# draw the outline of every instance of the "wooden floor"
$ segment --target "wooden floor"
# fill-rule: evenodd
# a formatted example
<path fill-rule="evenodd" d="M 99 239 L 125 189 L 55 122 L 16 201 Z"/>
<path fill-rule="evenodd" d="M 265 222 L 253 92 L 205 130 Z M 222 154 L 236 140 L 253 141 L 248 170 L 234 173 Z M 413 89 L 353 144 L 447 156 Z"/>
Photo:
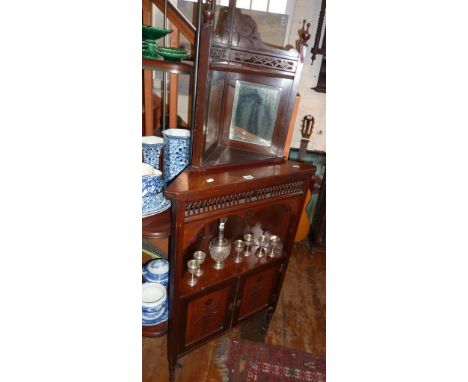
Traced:
<path fill-rule="evenodd" d="M 325 356 L 325 273 L 326 263 L 325 248 L 311 248 L 306 240 L 295 245 L 290 261 L 276 311 L 266 336 L 263 342 L 317 354 Z M 176 370 L 176 382 L 219 382 L 221 379 L 214 361 L 215 350 L 220 339 L 211 342 L 181 358 L 179 362 L 182 367 Z M 159 338 L 143 338 L 143 382 L 168 382 L 168 373 L 166 351 L 166 336 Z M 231 330 L 227 335 L 231 337 L 239 337 L 252 340 L 260 340 L 254 337 L 259 336 L 258 324 L 254 321 L 243 326 Z"/>

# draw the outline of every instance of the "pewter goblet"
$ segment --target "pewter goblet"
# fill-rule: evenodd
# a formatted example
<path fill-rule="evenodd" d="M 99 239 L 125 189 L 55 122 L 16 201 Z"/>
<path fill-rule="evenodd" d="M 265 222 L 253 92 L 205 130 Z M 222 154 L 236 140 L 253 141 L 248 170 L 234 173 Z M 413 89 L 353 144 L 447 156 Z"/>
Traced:
<path fill-rule="evenodd" d="M 201 269 L 201 265 L 204 261 L 206 256 L 206 253 L 202 251 L 197 251 L 193 253 L 194 259 L 198 260 L 200 267 L 195 274 L 195 276 L 199 277 L 203 275 L 204 273 L 205 272 Z"/>
<path fill-rule="evenodd" d="M 234 260 L 235 263 L 241 263 L 243 260 L 241 256 L 241 253 L 244 247 L 245 246 L 243 241 L 239 239 L 235 241 L 234 242 L 234 247 L 236 251 L 237 255 Z"/>
<path fill-rule="evenodd" d="M 259 258 L 262 258 L 266 256 L 266 246 L 267 246 L 269 241 L 267 236 L 265 235 L 261 235 L 258 239 L 258 243 L 259 247 L 256 252 L 256 256 Z"/>
<path fill-rule="evenodd" d="M 191 274 L 191 279 L 188 280 L 188 285 L 192 286 L 196 285 L 198 281 L 195 275 L 200 266 L 199 261 L 195 259 L 191 259 L 193 260 L 189 260 L 187 264 L 188 270 Z"/>
<path fill-rule="evenodd" d="M 276 247 L 280 242 L 280 238 L 278 236 L 274 235 L 273 234 L 270 238 L 269 242 L 271 247 L 271 252 L 267 255 L 270 257 L 275 257 L 274 251 Z"/>
<path fill-rule="evenodd" d="M 244 256 L 246 257 L 250 256 L 251 252 L 250 249 L 254 241 L 253 235 L 249 233 L 246 233 L 243 238 L 245 243 L 246 251 L 245 249 Z"/>

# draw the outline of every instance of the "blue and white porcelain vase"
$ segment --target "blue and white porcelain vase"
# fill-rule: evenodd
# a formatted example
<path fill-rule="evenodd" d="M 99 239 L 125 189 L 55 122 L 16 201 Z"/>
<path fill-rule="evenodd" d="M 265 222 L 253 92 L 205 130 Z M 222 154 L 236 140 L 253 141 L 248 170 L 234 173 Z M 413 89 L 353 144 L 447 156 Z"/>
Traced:
<path fill-rule="evenodd" d="M 190 131 L 185 129 L 170 128 L 163 131 L 165 145 L 164 150 L 164 167 L 163 172 L 164 180 L 166 184 L 186 168 L 190 161 Z"/>
<path fill-rule="evenodd" d="M 150 164 L 153 168 L 161 170 L 159 165 L 161 153 L 164 147 L 165 143 L 163 138 L 155 136 L 144 136 L 142 139 L 142 144 L 143 162 Z"/>

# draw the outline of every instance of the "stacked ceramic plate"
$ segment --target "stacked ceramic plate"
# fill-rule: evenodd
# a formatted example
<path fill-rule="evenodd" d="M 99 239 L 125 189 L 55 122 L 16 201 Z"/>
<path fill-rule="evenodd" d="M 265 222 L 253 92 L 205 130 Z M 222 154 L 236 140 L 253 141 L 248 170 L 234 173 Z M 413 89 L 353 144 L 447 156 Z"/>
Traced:
<path fill-rule="evenodd" d="M 150 199 L 148 204 L 144 206 L 147 208 L 148 212 L 142 214 L 142 218 L 158 214 L 168 209 L 171 205 L 171 201 L 170 201 L 166 199 L 161 203 L 154 199 Z"/>
<path fill-rule="evenodd" d="M 149 326 L 156 325 L 167 320 L 168 316 L 168 308 L 166 288 L 158 283 L 142 283 L 142 326 Z"/>
<path fill-rule="evenodd" d="M 179 61 L 186 58 L 188 56 L 188 52 L 184 49 L 182 48 L 166 47 L 162 47 L 156 46 L 155 49 L 156 54 L 160 55 L 161 56 L 166 60 L 173 61 Z"/>
<path fill-rule="evenodd" d="M 142 269 L 143 279 L 146 282 L 153 283 L 157 283 L 167 287 L 169 282 L 169 262 L 164 259 L 154 259 L 145 264 Z"/>

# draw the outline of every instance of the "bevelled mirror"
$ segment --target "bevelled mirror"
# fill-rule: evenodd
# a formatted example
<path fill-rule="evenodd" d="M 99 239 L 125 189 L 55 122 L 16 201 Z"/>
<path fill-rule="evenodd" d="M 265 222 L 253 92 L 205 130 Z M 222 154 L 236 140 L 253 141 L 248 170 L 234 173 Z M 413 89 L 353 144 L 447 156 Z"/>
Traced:
<path fill-rule="evenodd" d="M 229 133 L 229 139 L 263 146 L 270 146 L 272 140 L 274 129 L 280 98 L 281 88 L 251 83 L 244 81 L 237 80 L 235 86 L 234 100 L 232 110 L 231 121 Z"/>
<path fill-rule="evenodd" d="M 203 151 L 201 165 L 204 167 L 269 160 L 273 160 L 281 157 L 288 124 L 287 111 L 289 104 L 293 80 L 288 78 L 278 78 L 258 75 L 238 73 L 230 73 L 216 70 L 210 72 L 209 88 L 204 129 Z"/>

